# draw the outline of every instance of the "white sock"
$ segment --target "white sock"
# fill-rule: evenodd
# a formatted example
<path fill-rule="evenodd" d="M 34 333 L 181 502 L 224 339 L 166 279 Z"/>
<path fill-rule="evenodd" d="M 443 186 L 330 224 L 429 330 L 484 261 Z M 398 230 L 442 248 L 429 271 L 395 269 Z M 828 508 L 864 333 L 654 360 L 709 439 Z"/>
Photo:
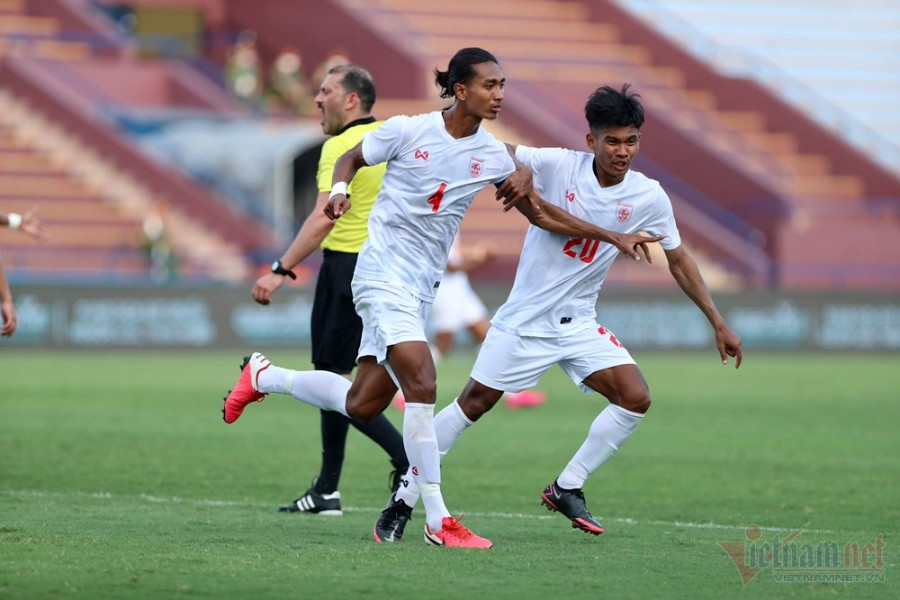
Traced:
<path fill-rule="evenodd" d="M 402 500 L 409 508 L 414 508 L 420 497 L 420 492 L 417 481 L 410 471 L 408 471 L 401 479 L 401 484 L 394 496 L 395 500 Z"/>
<path fill-rule="evenodd" d="M 434 425 L 439 452 L 440 452 L 441 461 L 455 443 L 460 435 L 469 427 L 475 423 L 467 418 L 455 398 L 454 401 L 439 412 L 434 418 Z"/>
<path fill-rule="evenodd" d="M 558 486 L 564 489 L 581 489 L 587 478 L 608 460 L 634 432 L 645 415 L 627 410 L 610 403 L 598 416 L 592 424 L 587 438 L 557 479 Z"/>
<path fill-rule="evenodd" d="M 288 394 L 301 401 L 321 409 L 338 412 L 346 416 L 346 397 L 351 384 L 349 380 L 339 375 L 326 371 L 294 371 L 272 365 L 260 372 L 257 382 L 259 390 L 264 393 L 273 393 Z"/>
<path fill-rule="evenodd" d="M 442 409 L 434 418 L 434 425 L 439 453 L 442 460 L 464 430 L 475 423 L 466 417 L 458 403 L 455 399 L 451 404 Z M 415 506 L 420 496 L 420 491 L 415 478 L 408 475 L 402 480 L 406 483 L 401 486 L 396 494 L 396 500 L 403 500 L 405 504 L 411 508 Z"/>
<path fill-rule="evenodd" d="M 416 480 L 426 512 L 426 521 L 430 530 L 435 531 L 440 530 L 442 518 L 451 516 L 444 503 L 440 489 L 440 459 L 434 426 L 434 404 L 407 403 L 404 412 L 403 433 L 404 445 L 410 464 L 410 471 Z"/>

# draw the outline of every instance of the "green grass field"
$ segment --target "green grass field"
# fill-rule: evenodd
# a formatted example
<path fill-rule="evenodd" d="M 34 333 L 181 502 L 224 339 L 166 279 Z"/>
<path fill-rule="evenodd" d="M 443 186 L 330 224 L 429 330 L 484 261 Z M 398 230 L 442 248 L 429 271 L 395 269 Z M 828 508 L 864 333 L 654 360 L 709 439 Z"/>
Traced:
<path fill-rule="evenodd" d="M 0 598 L 517 598 L 900 598 L 896 560 L 900 455 L 900 370 L 897 355 L 822 355 L 749 353 L 741 370 L 720 366 L 716 353 L 635 353 L 651 386 L 655 404 L 636 435 L 585 486 L 588 505 L 608 530 L 597 538 L 570 528 L 567 520 L 540 507 L 539 495 L 582 441 L 603 400 L 582 394 L 555 368 L 540 382 L 549 399 L 542 407 L 513 411 L 500 407 L 465 434 L 444 463 L 444 494 L 451 511 L 465 513 L 465 523 L 496 543 L 488 552 L 433 548 L 422 542 L 422 510 L 419 506 L 402 544 L 378 545 L 371 540 L 371 526 L 388 497 L 387 456 L 359 434 L 351 431 L 341 487 L 344 517 L 278 514 L 276 508 L 306 489 L 319 464 L 318 414 L 314 409 L 286 397 L 269 397 L 230 427 L 220 420 L 221 398 L 236 378 L 240 353 L 219 351 L 166 353 L 4 351 L 0 387 Z M 756 545 L 779 543 L 808 523 L 791 544 L 818 547 L 884 548 L 865 554 L 872 566 L 863 576 L 883 575 L 883 583 L 784 582 L 775 579 L 786 572 L 767 565 L 744 587 L 737 568 L 718 542 L 749 543 L 744 530 L 754 524 L 762 528 Z M 474 356 L 465 352 L 449 358 L 439 369 L 439 407 L 449 402 L 463 384 Z M 275 363 L 307 368 L 308 352 L 277 350 L 268 353 Z M 402 413 L 389 408 L 390 417 L 399 425 Z"/>

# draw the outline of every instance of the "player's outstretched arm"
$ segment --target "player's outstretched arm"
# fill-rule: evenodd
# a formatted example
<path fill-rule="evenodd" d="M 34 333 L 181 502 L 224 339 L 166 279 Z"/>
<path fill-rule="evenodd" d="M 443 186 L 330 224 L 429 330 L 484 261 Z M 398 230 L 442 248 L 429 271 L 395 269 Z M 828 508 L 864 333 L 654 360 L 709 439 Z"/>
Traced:
<path fill-rule="evenodd" d="M 12 229 L 19 229 L 40 243 L 46 241 L 47 237 L 43 228 L 43 224 L 37 215 L 38 208 L 34 207 L 24 214 L 11 213 L 4 215 L 0 213 L 0 225 L 4 225 Z"/>
<path fill-rule="evenodd" d="M 316 206 L 306 219 L 291 244 L 284 252 L 280 261 L 285 269 L 291 270 L 316 250 L 334 227 L 335 221 L 326 216 L 324 208 L 329 201 L 329 192 L 323 192 L 318 195 Z M 252 290 L 252 297 L 258 304 L 267 305 L 271 303 L 272 295 L 283 285 L 286 275 L 271 272 L 264 275 L 256 281 Z"/>
<path fill-rule="evenodd" d="M 368 166 L 363 156 L 362 149 L 362 141 L 340 156 L 335 163 L 332 180 L 332 188 L 329 200 L 324 209 L 326 216 L 333 220 L 338 218 L 350 209 L 350 202 L 346 192 L 347 186 L 360 168 Z"/>
<path fill-rule="evenodd" d="M 568 236 L 596 239 L 614 245 L 620 252 L 633 259 L 639 261 L 640 257 L 639 251 L 643 252 L 648 262 L 652 263 L 647 244 L 662 240 L 666 236 L 656 236 L 646 237 L 637 233 L 633 234 L 613 232 L 599 227 L 575 217 L 559 207 L 543 201 L 537 193 L 533 192 L 526 201 L 515 206 L 534 225 L 550 232 Z"/>
<path fill-rule="evenodd" d="M 682 245 L 672 250 L 665 251 L 670 271 L 678 284 L 690 299 L 694 302 L 707 318 L 714 329 L 717 347 L 723 364 L 728 364 L 728 357 L 735 357 L 735 368 L 739 368 L 742 362 L 741 339 L 726 323 L 716 307 L 695 261 Z"/>

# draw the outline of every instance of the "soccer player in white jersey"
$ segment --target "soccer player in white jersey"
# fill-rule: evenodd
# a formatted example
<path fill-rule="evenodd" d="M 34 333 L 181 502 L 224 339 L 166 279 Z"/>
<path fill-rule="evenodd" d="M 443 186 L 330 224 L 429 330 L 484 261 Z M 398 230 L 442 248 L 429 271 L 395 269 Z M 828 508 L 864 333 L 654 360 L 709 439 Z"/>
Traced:
<path fill-rule="evenodd" d="M 515 166 L 507 148 L 481 127 L 481 120 L 497 118 L 503 99 L 504 76 L 494 56 L 478 47 L 457 51 L 446 71 L 435 71 L 442 98 L 453 98 L 453 104 L 444 110 L 411 117 L 400 116 L 389 119 L 377 130 L 365 134 L 361 142 L 336 160 L 331 198 L 324 213 L 336 219 L 351 207 L 345 188 L 360 167 L 387 162 L 383 185 L 369 217 L 369 236 L 359 255 L 352 286 L 356 310 L 364 322 L 356 377 L 353 382 L 325 371 L 299 372 L 276 367 L 258 352 L 251 355 L 224 405 L 225 422 L 234 422 L 250 402 L 262 400 L 267 393 L 286 394 L 321 409 L 336 411 L 367 423 L 388 407 L 399 385 L 406 399 L 403 428 L 404 446 L 426 510 L 425 541 L 437 545 L 488 549 L 492 542 L 476 535 L 449 514 L 440 491 L 440 460 L 433 420 L 437 376 L 425 334 L 425 322 L 446 264 L 449 250 L 461 220 L 477 192 L 490 183 L 500 184 L 496 195 L 525 214 L 532 223 L 571 235 L 588 235 L 614 243 L 634 258 L 647 237 L 611 234 L 533 199 L 530 170 Z M 375 541 L 397 541 L 400 535 L 383 539 L 375 529 Z"/>
<path fill-rule="evenodd" d="M 589 513 L 581 490 L 587 478 L 604 464 L 634 432 L 652 403 L 648 386 L 638 366 L 616 336 L 596 320 L 597 297 L 608 271 L 619 252 L 615 247 L 585 238 L 557 234 L 529 226 L 514 283 L 507 302 L 496 312 L 467 384 L 459 398 L 436 415 L 434 422 L 441 457 L 451 448 L 461 433 L 492 408 L 505 392 L 516 392 L 535 385 L 548 368 L 557 363 L 586 394 L 596 390 L 610 402 L 594 421 L 586 439 L 559 476 L 542 493 L 542 504 L 570 518 L 572 526 L 595 535 L 603 532 L 602 524 Z M 517 146 L 516 159 L 534 171 L 534 185 L 544 199 L 597 226 L 624 233 L 643 231 L 659 236 L 674 280 L 710 321 L 723 365 L 733 356 L 737 368 L 742 361 L 741 341 L 718 312 L 694 260 L 682 245 L 669 198 L 659 183 L 629 168 L 639 149 L 644 110 L 627 84 L 620 90 L 602 86 L 590 96 L 585 109 L 589 130 L 586 140 L 591 153 L 560 149 L 539 149 Z M 376 527 L 402 530 L 418 497 L 415 479 L 403 483 L 379 519 Z"/>

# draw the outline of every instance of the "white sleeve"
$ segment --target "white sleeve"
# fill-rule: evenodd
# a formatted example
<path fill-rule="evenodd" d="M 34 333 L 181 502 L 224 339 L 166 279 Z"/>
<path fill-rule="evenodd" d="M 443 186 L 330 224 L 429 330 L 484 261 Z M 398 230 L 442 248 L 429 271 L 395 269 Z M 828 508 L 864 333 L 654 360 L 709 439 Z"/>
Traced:
<path fill-rule="evenodd" d="M 387 119 L 378 129 L 364 133 L 362 140 L 362 151 L 363 157 L 368 165 L 375 165 L 389 160 L 398 155 L 404 143 L 403 138 L 408 117 L 401 115 Z"/>
<path fill-rule="evenodd" d="M 516 169 L 516 165 L 513 159 L 506 150 L 504 145 L 504 163 L 502 168 L 503 176 L 499 179 L 493 182 L 494 184 L 498 186 L 510 176 Z"/>
<path fill-rule="evenodd" d="M 531 170 L 534 176 L 534 185 L 539 192 L 543 193 L 548 182 L 552 181 L 560 166 L 571 151 L 566 149 L 558 148 L 535 148 L 519 145 L 516 149 L 516 160 Z"/>
<path fill-rule="evenodd" d="M 516 159 L 522 164 L 536 173 L 543 172 L 546 174 L 551 173 L 556 170 L 570 151 L 562 148 L 534 148 L 520 145 L 516 147 Z"/>
<path fill-rule="evenodd" d="M 654 203 L 651 216 L 644 228 L 648 233 L 654 235 L 666 235 L 667 237 L 660 241 L 660 245 L 666 250 L 671 250 L 676 248 L 682 244 L 680 234 L 677 227 L 670 199 L 660 185 Z"/>

